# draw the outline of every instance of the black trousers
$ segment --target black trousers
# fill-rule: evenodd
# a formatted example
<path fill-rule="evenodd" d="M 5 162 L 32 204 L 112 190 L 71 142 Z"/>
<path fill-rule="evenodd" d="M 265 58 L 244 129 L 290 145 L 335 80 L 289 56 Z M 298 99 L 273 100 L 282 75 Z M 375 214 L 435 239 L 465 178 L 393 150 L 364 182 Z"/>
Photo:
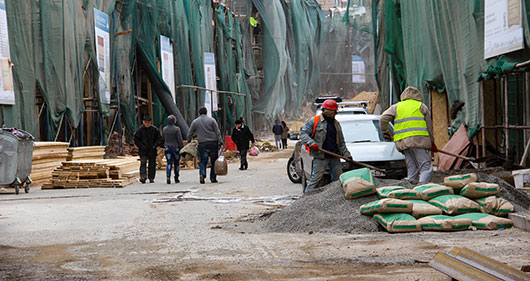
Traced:
<path fill-rule="evenodd" d="M 281 139 L 283 148 L 284 149 L 288 148 L 287 147 L 287 139 Z"/>
<path fill-rule="evenodd" d="M 153 179 L 155 178 L 156 172 L 156 154 L 152 154 L 154 155 L 140 155 L 140 178 L 147 179 L 145 178 Z M 146 167 L 148 171 L 148 173 L 147 174 Z M 149 162 L 148 166 L 147 162 Z"/>
<path fill-rule="evenodd" d="M 240 150 L 240 155 L 241 161 L 240 166 L 242 169 L 246 169 L 248 168 L 247 155 L 248 149 L 244 149 L 246 150 Z"/>

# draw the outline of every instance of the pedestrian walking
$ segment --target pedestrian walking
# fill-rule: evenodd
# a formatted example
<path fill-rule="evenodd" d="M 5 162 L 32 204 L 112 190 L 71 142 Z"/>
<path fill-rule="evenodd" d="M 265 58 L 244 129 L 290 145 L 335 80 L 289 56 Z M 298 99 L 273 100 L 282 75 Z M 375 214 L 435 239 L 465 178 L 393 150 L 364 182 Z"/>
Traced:
<path fill-rule="evenodd" d="M 351 155 L 346 146 L 342 130 L 340 124 L 335 118 L 338 110 L 338 106 L 335 100 L 325 100 L 322 106 L 322 114 L 309 119 L 303 127 L 300 134 L 302 143 L 305 144 L 311 155 L 313 157 L 311 177 L 304 192 L 306 192 L 319 186 L 320 181 L 325 171 L 329 168 L 331 179 L 333 181 L 337 181 L 342 171 L 340 159 L 320 151 L 320 148 L 346 157 L 351 159 Z"/>
<path fill-rule="evenodd" d="M 272 130 L 272 131 L 274 134 L 276 147 L 279 149 L 281 149 L 281 136 L 283 129 L 279 120 L 275 120 L 275 125 L 273 125 Z"/>
<path fill-rule="evenodd" d="M 247 154 L 249 147 L 249 142 L 251 142 L 253 146 L 255 142 L 254 136 L 248 127 L 240 119 L 235 121 L 235 127 L 232 132 L 232 139 L 235 143 L 240 154 L 241 160 L 240 166 L 239 170 L 244 170 L 248 169 Z"/>
<path fill-rule="evenodd" d="M 156 173 L 156 166 L 157 148 L 161 143 L 161 137 L 158 128 L 152 126 L 152 121 L 151 117 L 146 115 L 142 119 L 143 124 L 136 132 L 134 136 L 134 141 L 135 145 L 139 148 L 140 164 L 140 182 L 145 184 L 147 177 L 150 183 L 153 183 Z"/>
<path fill-rule="evenodd" d="M 165 150 L 164 150 L 167 161 L 166 174 L 166 179 L 167 184 L 171 184 L 171 174 L 172 168 L 174 165 L 174 182 L 179 184 L 179 169 L 180 151 L 183 147 L 183 141 L 180 128 L 175 125 L 176 121 L 176 117 L 173 115 L 167 116 L 167 126 L 164 127 L 162 131 L 163 133 L 164 144 Z"/>
<path fill-rule="evenodd" d="M 199 144 L 198 146 L 199 162 L 200 183 L 204 185 L 206 176 L 206 168 L 209 158 L 211 162 L 210 177 L 210 181 L 214 183 L 218 182 L 215 175 L 214 164 L 218 157 L 219 149 L 223 150 L 223 142 L 219 128 L 216 120 L 208 116 L 207 115 L 207 110 L 204 106 L 199 109 L 199 116 L 191 124 L 188 132 L 187 139 L 188 143 L 191 142 L 193 136 L 195 135 Z"/>
<path fill-rule="evenodd" d="M 408 174 L 407 179 L 414 181 L 418 181 L 418 177 L 420 183 L 427 183 L 431 181 L 433 170 L 430 150 L 436 153 L 437 149 L 433 141 L 432 121 L 430 111 L 423 101 L 422 95 L 417 88 L 408 86 L 402 93 L 400 97 L 401 101 L 393 105 L 384 112 L 380 119 L 380 127 L 386 137 L 391 138 L 388 128 L 388 123 L 394 119 L 394 134 L 393 139 L 396 144 L 397 149 L 405 155 Z"/>
<path fill-rule="evenodd" d="M 289 128 L 286 123 L 287 122 L 283 121 L 281 123 L 282 127 L 282 131 L 281 136 L 282 147 L 283 149 L 287 149 L 287 140 L 289 136 Z"/>

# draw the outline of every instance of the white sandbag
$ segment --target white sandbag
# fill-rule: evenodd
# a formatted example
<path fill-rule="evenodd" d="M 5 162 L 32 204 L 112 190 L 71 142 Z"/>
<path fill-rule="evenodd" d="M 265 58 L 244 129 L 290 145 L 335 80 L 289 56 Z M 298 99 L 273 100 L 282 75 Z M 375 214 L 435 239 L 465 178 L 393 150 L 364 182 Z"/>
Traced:
<path fill-rule="evenodd" d="M 482 183 L 476 182 L 471 182 L 473 183 L 469 183 L 460 191 L 460 195 L 467 197 L 467 198 L 476 199 L 485 197 L 499 194 L 500 192 L 500 188 L 498 184 L 489 183 L 481 182 Z"/>
<path fill-rule="evenodd" d="M 510 202 L 505 199 L 499 197 L 493 196 L 489 196 L 487 197 L 481 198 L 474 200 L 480 205 L 480 212 L 503 217 L 507 216 L 509 213 L 514 212 L 514 206 Z"/>
<path fill-rule="evenodd" d="M 417 232 L 421 231 L 421 227 L 418 221 L 413 217 L 409 214 L 399 213 L 393 214 L 377 214 L 373 216 L 374 220 L 375 220 L 389 232 L 393 233 L 402 232 Z"/>
<path fill-rule="evenodd" d="M 364 168 L 362 169 L 358 169 L 346 172 L 341 174 L 339 178 L 344 192 L 346 199 L 352 199 L 356 198 L 370 195 L 376 193 L 373 177 L 369 169 Z"/>
<path fill-rule="evenodd" d="M 426 201 L 420 200 L 405 200 L 412 203 L 413 203 L 412 211 L 411 215 L 416 218 L 418 219 L 426 216 L 435 215 L 440 215 L 442 214 L 442 210 Z"/>
<path fill-rule="evenodd" d="M 384 187 L 381 187 L 376 189 L 377 193 L 380 198 L 387 198 L 408 199 L 421 199 L 421 197 L 418 191 L 410 189 L 400 186 L 388 186 Z"/>
<path fill-rule="evenodd" d="M 469 219 L 443 215 L 436 215 L 424 217 L 418 220 L 423 230 L 442 231 L 456 231 L 467 230 L 472 225 L 472 221 Z"/>
<path fill-rule="evenodd" d="M 444 184 L 447 186 L 453 187 L 455 192 L 456 193 L 457 193 L 467 184 L 471 182 L 476 182 L 478 179 L 477 174 L 473 173 L 469 173 L 469 174 L 456 175 L 450 176 L 444 178 Z"/>
<path fill-rule="evenodd" d="M 411 213 L 412 209 L 413 203 L 406 201 L 398 199 L 390 198 L 386 198 L 377 200 L 360 206 L 360 210 L 361 214 L 368 215 L 378 214 L 383 213 Z"/>
<path fill-rule="evenodd" d="M 453 188 L 451 187 L 433 183 L 427 183 L 429 184 L 425 184 L 417 186 L 413 189 L 419 192 L 421 196 L 421 199 L 427 201 L 435 197 L 443 195 L 448 195 L 453 194 Z"/>
<path fill-rule="evenodd" d="M 480 208 L 479 204 L 472 200 L 460 195 L 443 195 L 432 199 L 428 202 L 442 209 L 446 214 L 450 215 L 454 215 L 466 213 L 479 212 Z"/>

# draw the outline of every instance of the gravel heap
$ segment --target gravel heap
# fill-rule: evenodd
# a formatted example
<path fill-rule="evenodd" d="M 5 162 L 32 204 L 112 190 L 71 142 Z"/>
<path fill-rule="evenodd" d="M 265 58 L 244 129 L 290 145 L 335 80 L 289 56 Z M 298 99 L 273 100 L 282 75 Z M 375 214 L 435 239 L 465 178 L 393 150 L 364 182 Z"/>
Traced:
<path fill-rule="evenodd" d="M 333 182 L 316 190 L 309 192 L 288 206 L 272 214 L 264 223 L 264 230 L 274 232 L 304 232 L 337 233 L 366 233 L 378 231 L 379 227 L 377 223 L 369 216 L 361 215 L 359 209 L 361 205 L 374 201 L 379 199 L 376 194 L 351 200 L 344 199 L 344 193 L 339 182 Z M 516 189 L 505 181 L 497 177 L 482 173 L 477 173 L 480 182 L 498 183 L 501 188 L 501 197 L 506 199 L 514 205 L 516 212 L 520 212 L 530 209 L 530 197 L 525 193 Z M 414 184 L 406 180 L 391 180 L 375 178 L 376 187 L 398 185 L 410 188 L 414 187 Z M 438 176 L 450 174 L 446 172 Z M 458 174 L 454 170 L 452 174 Z"/>

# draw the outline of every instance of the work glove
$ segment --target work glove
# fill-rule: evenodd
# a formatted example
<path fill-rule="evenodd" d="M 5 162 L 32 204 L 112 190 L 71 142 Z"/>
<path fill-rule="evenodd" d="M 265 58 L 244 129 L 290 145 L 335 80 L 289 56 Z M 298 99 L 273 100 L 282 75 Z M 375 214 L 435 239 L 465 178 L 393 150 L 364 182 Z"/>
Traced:
<path fill-rule="evenodd" d="M 389 141 L 392 141 L 393 140 L 393 136 L 389 133 L 391 132 L 389 132 L 388 131 L 384 133 L 384 138 Z"/>
<path fill-rule="evenodd" d="M 436 146 L 434 142 L 433 141 L 431 151 L 434 152 L 438 152 L 438 148 Z"/>
<path fill-rule="evenodd" d="M 311 144 L 311 149 L 314 151 L 319 151 L 320 150 L 318 144 L 313 144 L 312 146 Z"/>

